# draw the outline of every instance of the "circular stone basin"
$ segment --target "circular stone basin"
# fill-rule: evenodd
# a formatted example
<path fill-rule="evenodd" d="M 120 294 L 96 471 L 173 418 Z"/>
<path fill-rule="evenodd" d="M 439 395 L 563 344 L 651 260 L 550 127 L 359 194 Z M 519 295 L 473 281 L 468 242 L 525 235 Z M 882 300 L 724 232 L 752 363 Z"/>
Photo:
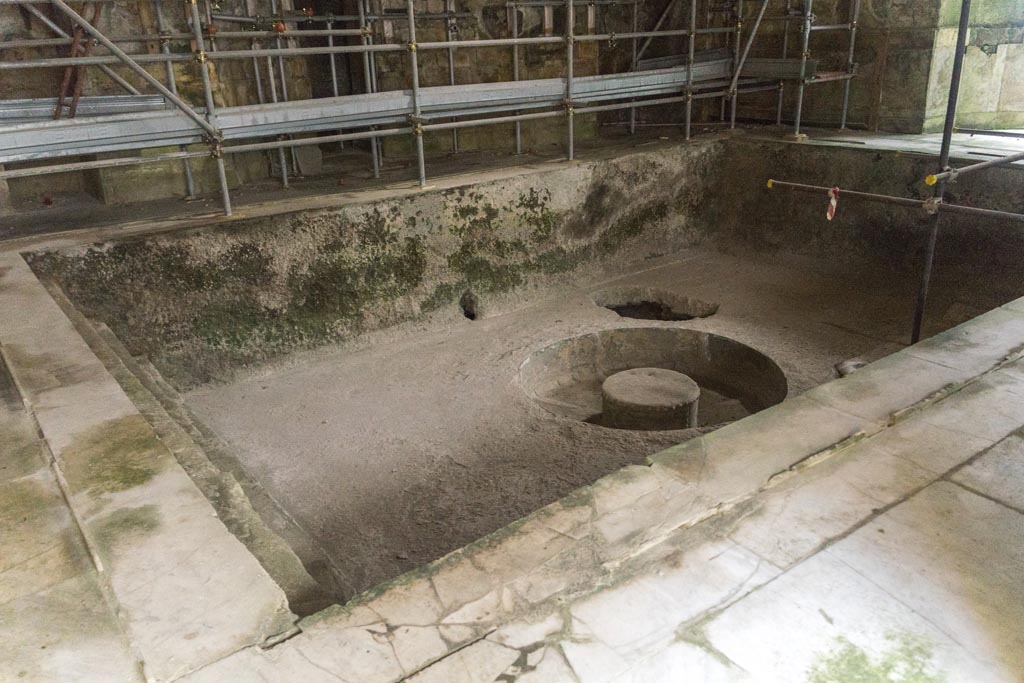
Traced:
<path fill-rule="evenodd" d="M 788 388 L 784 373 L 770 357 L 736 340 L 699 330 L 668 327 L 634 327 L 604 330 L 562 340 L 534 352 L 520 366 L 520 380 L 527 396 L 549 413 L 602 426 L 614 426 L 605 424 L 602 386 L 609 377 L 624 371 L 639 368 L 665 369 L 685 375 L 699 386 L 700 391 L 698 427 L 718 426 L 741 418 L 781 402 L 786 396 Z"/>
<path fill-rule="evenodd" d="M 602 425 L 619 429 L 650 430 L 682 429 L 697 427 L 699 387 L 690 377 L 676 371 L 659 368 L 635 368 L 611 375 L 602 383 Z"/>

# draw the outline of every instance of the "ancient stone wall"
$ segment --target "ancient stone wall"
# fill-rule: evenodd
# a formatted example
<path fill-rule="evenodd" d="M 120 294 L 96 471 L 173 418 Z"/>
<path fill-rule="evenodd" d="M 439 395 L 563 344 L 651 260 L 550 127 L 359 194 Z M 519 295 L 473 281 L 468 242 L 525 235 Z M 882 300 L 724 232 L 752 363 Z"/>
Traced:
<path fill-rule="evenodd" d="M 724 178 L 730 178 L 728 191 L 714 196 L 721 216 L 718 243 L 727 249 L 798 253 L 831 261 L 870 262 L 901 271 L 919 272 L 930 219 L 923 210 L 861 200 L 841 193 L 834 221 L 826 221 L 827 196 L 766 188 L 767 178 L 927 200 L 933 191 L 922 182 L 926 175 L 935 171 L 935 156 L 864 149 L 736 140 L 725 158 Z M 1024 253 L 1024 237 L 1012 221 L 942 213 L 934 273 L 963 287 L 964 299 L 982 307 L 993 307 L 1023 295 L 1019 267 Z M 947 202 L 1024 214 L 1024 196 L 1020 191 L 1024 169 L 1006 166 L 963 176 L 947 187 Z"/>
<path fill-rule="evenodd" d="M 32 256 L 35 270 L 57 282 L 84 313 L 109 325 L 134 353 L 148 356 L 181 387 L 229 378 L 238 371 L 302 349 L 354 340 L 362 334 L 408 321 L 443 324 L 460 315 L 459 302 L 469 292 L 480 316 L 518 307 L 533 296 L 550 296 L 552 288 L 702 243 L 741 253 L 790 253 L 918 272 L 929 219 L 923 211 L 861 201 L 841 194 L 836 220 L 825 221 L 826 197 L 765 188 L 767 177 L 917 198 L 931 196 L 922 180 L 935 163 L 931 157 L 891 152 L 736 139 L 659 147 L 452 188 L 333 208 L 236 221 L 223 226 Z M 935 275 L 963 285 L 964 300 L 985 308 L 1023 295 L 1019 272 L 1024 240 L 1006 221 L 944 215 L 941 223 Z M 1018 191 L 1022 170 L 1010 167 L 962 177 L 948 189 L 951 202 L 1024 213 L 1024 200 Z"/>
<path fill-rule="evenodd" d="M 992 128 L 1024 128 L 1024 5 L 1018 0 L 991 0 L 972 5 L 971 19 L 957 111 L 957 125 L 963 127 Z M 928 88 L 925 131 L 941 131 L 944 119 L 956 40 L 961 3 L 943 0 Z"/>
<path fill-rule="evenodd" d="M 458 302 L 468 291 L 489 314 L 517 305 L 536 288 L 574 279 L 584 271 L 627 264 L 672 252 L 703 240 L 716 229 L 714 217 L 701 209 L 717 187 L 724 143 L 708 141 L 526 173 L 512 178 L 356 205 L 233 222 L 229 226 L 93 246 L 76 252 L 39 255 L 31 259 L 39 272 L 56 280 L 82 312 L 109 325 L 134 354 L 148 355 L 164 374 L 183 387 L 230 377 L 235 371 L 298 350 L 350 340 L 360 334 L 431 314 L 458 315 Z"/>

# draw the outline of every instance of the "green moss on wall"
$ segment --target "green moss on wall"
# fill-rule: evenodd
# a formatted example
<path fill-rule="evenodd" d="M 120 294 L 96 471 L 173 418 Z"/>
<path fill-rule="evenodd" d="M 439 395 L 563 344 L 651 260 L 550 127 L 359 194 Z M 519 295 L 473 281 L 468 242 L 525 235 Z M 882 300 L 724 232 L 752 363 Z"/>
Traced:
<path fill-rule="evenodd" d="M 692 146 L 678 157 L 648 152 L 586 167 L 570 166 L 541 174 L 355 206 L 239 221 L 224 227 L 97 245 L 84 250 L 35 254 L 29 258 L 37 273 L 56 281 L 85 314 L 108 324 L 133 354 L 148 356 L 179 389 L 230 378 L 235 371 L 291 352 L 337 342 L 455 304 L 466 290 L 484 298 L 513 292 L 546 277 L 563 276 L 588 263 L 623 255 L 629 247 L 644 257 L 656 241 L 684 241 L 689 233 L 674 233 L 669 226 L 693 223 L 697 205 L 714 176 L 695 174 L 707 146 Z"/>

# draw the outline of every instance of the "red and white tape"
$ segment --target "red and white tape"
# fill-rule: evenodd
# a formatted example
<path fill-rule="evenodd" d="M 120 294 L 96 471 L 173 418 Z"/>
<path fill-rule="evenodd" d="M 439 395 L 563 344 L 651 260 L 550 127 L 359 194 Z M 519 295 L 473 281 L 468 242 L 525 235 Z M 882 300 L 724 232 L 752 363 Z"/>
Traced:
<path fill-rule="evenodd" d="M 827 220 L 832 221 L 836 212 L 839 194 L 839 186 L 835 186 L 828 191 L 829 203 L 826 214 Z"/>

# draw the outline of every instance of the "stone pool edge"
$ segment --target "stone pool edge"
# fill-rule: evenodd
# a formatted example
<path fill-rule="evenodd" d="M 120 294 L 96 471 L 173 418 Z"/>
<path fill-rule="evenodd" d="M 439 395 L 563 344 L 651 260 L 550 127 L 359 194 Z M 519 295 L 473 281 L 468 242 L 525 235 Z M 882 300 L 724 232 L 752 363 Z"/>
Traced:
<path fill-rule="evenodd" d="M 218 519 L 210 506 L 19 255 L 0 255 L 0 343 L 8 366 L 54 457 L 53 465 L 101 575 L 149 680 L 221 680 L 244 672 L 272 674 L 282 681 L 335 672 L 344 680 L 396 681 L 433 669 L 436 662 L 488 648 L 496 662 L 510 655 L 510 626 L 635 578 L 645 565 L 644 556 L 671 544 L 679 533 L 742 506 L 748 500 L 898 424 L 1020 358 L 1024 337 L 1024 299 L 1020 299 L 751 417 L 653 456 L 648 466 L 625 467 L 480 540 L 349 601 L 296 622 L 280 589 Z M 121 462 L 120 470 L 97 477 L 94 461 L 101 456 Z M 181 608 L 183 602 L 204 606 L 200 613 Z M 210 610 L 221 615 L 210 626 Z M 119 443 L 125 452 L 110 454 Z"/>

